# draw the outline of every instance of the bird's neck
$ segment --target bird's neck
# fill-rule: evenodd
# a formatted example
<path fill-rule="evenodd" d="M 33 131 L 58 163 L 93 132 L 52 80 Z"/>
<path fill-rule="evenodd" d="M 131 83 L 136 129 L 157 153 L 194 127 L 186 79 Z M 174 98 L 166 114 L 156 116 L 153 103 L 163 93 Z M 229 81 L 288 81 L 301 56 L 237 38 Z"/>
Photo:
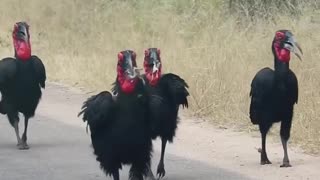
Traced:
<path fill-rule="evenodd" d="M 124 91 L 123 90 L 121 87 L 121 82 L 118 81 L 118 79 L 114 85 L 114 88 L 113 88 L 118 95 L 116 96 L 123 97 L 134 97 L 140 94 L 143 94 L 145 90 L 143 84 L 144 83 L 140 80 L 142 79 L 138 79 L 134 86 L 134 89 L 130 92 L 129 93 Z"/>
<path fill-rule="evenodd" d="M 275 62 L 274 66 L 275 72 L 275 76 L 274 76 L 276 85 L 278 85 L 282 87 L 282 86 L 286 84 L 287 79 L 289 72 L 289 62 L 284 62 L 280 61 L 275 58 Z"/>

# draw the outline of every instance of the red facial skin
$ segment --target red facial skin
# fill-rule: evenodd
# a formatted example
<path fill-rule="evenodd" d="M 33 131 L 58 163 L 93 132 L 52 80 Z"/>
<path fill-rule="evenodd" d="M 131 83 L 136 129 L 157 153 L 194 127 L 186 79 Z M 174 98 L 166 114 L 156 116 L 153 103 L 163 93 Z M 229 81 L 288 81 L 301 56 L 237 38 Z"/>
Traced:
<path fill-rule="evenodd" d="M 160 66 L 157 72 L 153 73 L 153 67 L 150 67 L 149 64 L 150 53 L 149 50 L 145 50 L 144 65 L 145 74 L 148 81 L 151 86 L 156 86 L 158 83 L 161 77 L 161 75 L 162 65 L 160 64 Z M 160 54 L 160 49 L 157 49 L 157 54 L 159 58 L 160 63 L 161 61 Z"/>
<path fill-rule="evenodd" d="M 282 41 L 286 38 L 284 33 L 279 31 L 280 32 L 276 32 L 274 44 L 273 44 L 277 58 L 279 61 L 288 63 L 290 60 L 290 51 L 288 49 L 281 47 L 281 41 Z"/>
<path fill-rule="evenodd" d="M 18 24 L 17 22 L 14 26 L 13 32 L 12 34 L 14 47 L 17 59 L 21 60 L 22 61 L 28 61 L 30 59 L 31 55 L 31 49 L 30 38 L 29 31 L 29 27 L 26 23 L 27 35 L 26 34 L 27 38 L 28 36 L 27 41 L 20 39 L 17 37 L 18 29 Z"/>
<path fill-rule="evenodd" d="M 128 94 L 132 93 L 135 89 L 136 83 L 137 85 L 138 80 L 137 78 L 131 79 L 130 79 L 125 75 L 125 71 L 122 67 L 121 65 L 122 65 L 124 58 L 123 54 L 120 52 L 118 55 L 117 75 L 117 79 L 120 85 L 121 91 L 127 94 Z M 133 66 L 136 66 L 136 60 L 135 62 L 136 56 L 134 52 L 133 57 Z"/>

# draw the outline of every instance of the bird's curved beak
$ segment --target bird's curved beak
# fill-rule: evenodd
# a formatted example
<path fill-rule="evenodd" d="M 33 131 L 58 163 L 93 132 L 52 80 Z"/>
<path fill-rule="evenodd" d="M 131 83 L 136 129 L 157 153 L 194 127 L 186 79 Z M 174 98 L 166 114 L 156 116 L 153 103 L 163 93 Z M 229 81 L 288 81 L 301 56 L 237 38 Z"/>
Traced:
<path fill-rule="evenodd" d="M 140 79 L 141 75 L 141 71 L 143 71 L 143 68 L 134 67 L 134 71 L 137 77 L 138 76 Z"/>
<path fill-rule="evenodd" d="M 126 63 L 125 61 L 125 72 L 128 79 L 133 79 L 137 77 L 139 73 L 138 74 L 137 67 L 134 66 L 132 62 L 132 58 L 131 57 L 127 57 L 129 58 L 125 59 Z"/>
<path fill-rule="evenodd" d="M 154 64 L 152 70 L 152 77 L 151 81 L 155 80 L 154 79 L 159 77 L 159 73 L 157 72 L 159 72 L 160 64 L 159 62 L 155 63 Z"/>
<path fill-rule="evenodd" d="M 133 79 L 137 77 L 140 78 L 141 76 L 141 72 L 143 69 L 142 68 L 134 67 L 132 69 L 128 69 L 127 71 L 127 75 L 129 79 Z"/>
<path fill-rule="evenodd" d="M 301 56 L 303 55 L 303 52 L 300 45 L 299 44 L 295 39 L 292 34 L 291 36 L 289 36 L 288 40 L 285 42 L 284 47 L 285 48 L 289 50 L 295 54 L 300 60 L 302 60 Z"/>
<path fill-rule="evenodd" d="M 128 79 L 133 79 L 137 77 L 137 75 L 136 71 L 132 68 L 133 69 L 127 69 L 126 73 L 127 71 L 127 75 Z"/>
<path fill-rule="evenodd" d="M 18 28 L 17 35 L 18 38 L 26 42 L 28 42 L 28 37 L 27 28 L 24 26 L 20 25 Z"/>
<path fill-rule="evenodd" d="M 157 64 L 154 64 L 152 70 L 152 72 L 153 74 L 159 71 L 159 69 Z"/>

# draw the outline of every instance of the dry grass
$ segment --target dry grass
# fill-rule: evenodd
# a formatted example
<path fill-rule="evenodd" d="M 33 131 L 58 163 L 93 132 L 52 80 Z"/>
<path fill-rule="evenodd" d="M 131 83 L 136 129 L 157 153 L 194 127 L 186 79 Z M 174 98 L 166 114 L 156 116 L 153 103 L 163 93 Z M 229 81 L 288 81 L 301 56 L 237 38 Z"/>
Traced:
<path fill-rule="evenodd" d="M 271 42 L 275 31 L 279 29 L 291 29 L 302 46 L 305 54 L 304 61 L 300 62 L 294 57 L 291 63 L 291 68 L 296 72 L 300 85 L 300 94 L 299 103 L 296 107 L 292 136 L 294 143 L 298 143 L 310 152 L 319 153 L 320 141 L 320 126 L 318 122 L 320 115 L 320 81 L 316 78 L 320 77 L 320 53 L 319 14 L 315 11 L 305 11 L 299 20 L 294 20 L 284 16 L 276 16 L 276 22 L 270 23 L 256 21 L 254 25 L 248 22 L 246 26 L 240 25 L 236 18 L 225 16 L 219 12 L 221 7 L 219 1 L 202 0 L 200 4 L 195 1 L 178 0 L 174 1 L 166 0 L 161 1 L 151 0 L 146 1 L 140 0 L 131 1 L 93 0 L 50 1 L 30 0 L 26 3 L 22 0 L 1 0 L 0 5 L 0 32 L 1 54 L 12 55 L 11 30 L 14 22 L 22 19 L 30 22 L 33 45 L 33 52 L 41 57 L 45 62 L 50 79 L 62 81 L 87 87 L 89 89 L 100 90 L 108 88 L 115 78 L 116 53 L 124 49 L 134 49 L 138 54 L 138 62 L 142 66 L 143 50 L 148 47 L 158 47 L 162 49 L 162 57 L 165 71 L 175 72 L 187 80 L 191 87 L 191 109 L 194 114 L 206 117 L 217 123 L 227 124 L 247 130 L 252 129 L 248 116 L 250 82 L 257 71 L 266 66 L 272 66 Z"/>

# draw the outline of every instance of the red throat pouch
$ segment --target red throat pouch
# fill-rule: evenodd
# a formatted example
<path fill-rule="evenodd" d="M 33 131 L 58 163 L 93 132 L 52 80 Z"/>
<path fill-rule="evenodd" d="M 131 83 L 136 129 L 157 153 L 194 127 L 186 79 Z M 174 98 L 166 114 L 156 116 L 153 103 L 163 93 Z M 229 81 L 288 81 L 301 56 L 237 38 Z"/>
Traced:
<path fill-rule="evenodd" d="M 15 41 L 14 42 L 14 46 L 17 58 L 18 58 L 23 61 L 26 61 L 30 59 L 31 55 L 31 49 L 30 45 L 26 42 L 18 40 L 17 40 Z"/>
<path fill-rule="evenodd" d="M 133 92 L 134 91 L 137 80 L 133 79 L 135 80 L 124 80 L 121 84 L 121 88 L 123 92 L 128 94 Z"/>
<path fill-rule="evenodd" d="M 290 60 L 290 52 L 289 50 L 284 48 L 280 48 L 280 45 L 276 44 L 275 47 L 275 49 L 276 55 L 279 61 L 288 63 Z"/>
<path fill-rule="evenodd" d="M 118 70 L 118 77 L 117 79 L 119 83 L 122 93 L 123 92 L 127 94 L 132 93 L 135 89 L 135 87 L 138 81 L 137 79 L 126 79 L 122 74 L 121 72 L 120 74 Z"/>
<path fill-rule="evenodd" d="M 159 73 L 159 72 L 154 73 L 150 72 L 148 73 L 146 73 L 146 78 L 147 78 L 150 85 L 152 86 L 156 86 L 160 78 Z"/>

